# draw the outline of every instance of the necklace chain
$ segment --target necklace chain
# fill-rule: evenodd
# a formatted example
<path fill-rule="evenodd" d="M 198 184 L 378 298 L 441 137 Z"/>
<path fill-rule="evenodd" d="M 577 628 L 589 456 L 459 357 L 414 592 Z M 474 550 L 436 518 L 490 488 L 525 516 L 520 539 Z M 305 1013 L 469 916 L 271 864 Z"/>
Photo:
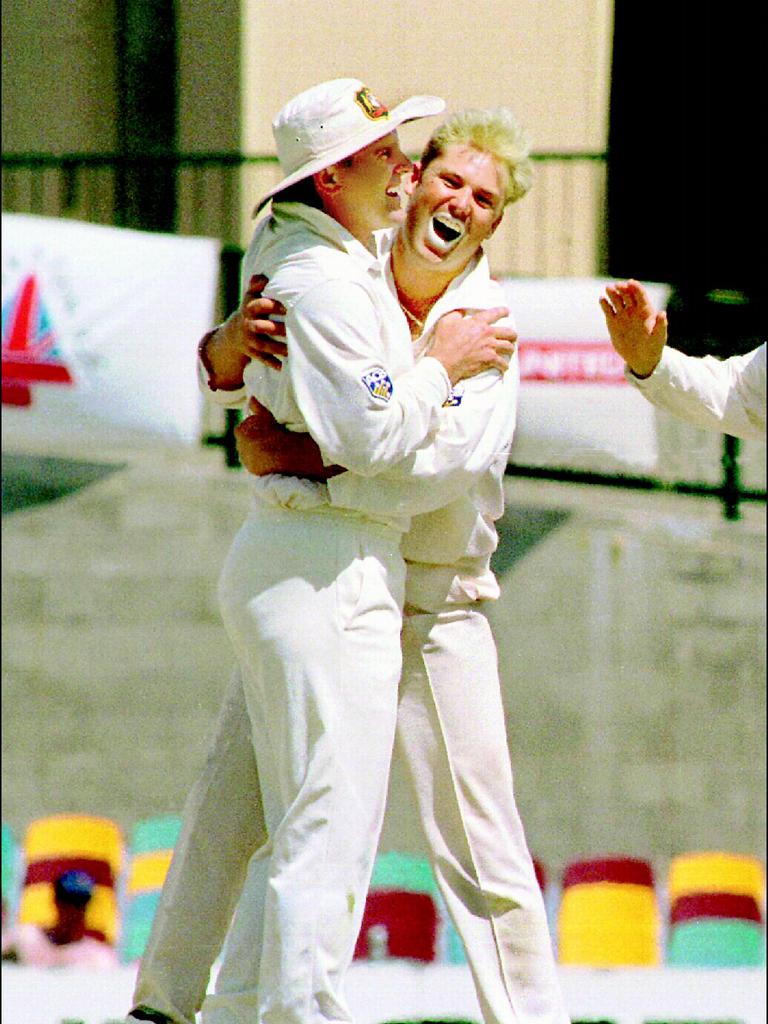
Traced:
<path fill-rule="evenodd" d="M 421 320 L 414 315 L 401 301 L 400 303 L 401 308 L 406 315 L 419 329 L 423 328 L 424 324 L 424 320 Z"/>

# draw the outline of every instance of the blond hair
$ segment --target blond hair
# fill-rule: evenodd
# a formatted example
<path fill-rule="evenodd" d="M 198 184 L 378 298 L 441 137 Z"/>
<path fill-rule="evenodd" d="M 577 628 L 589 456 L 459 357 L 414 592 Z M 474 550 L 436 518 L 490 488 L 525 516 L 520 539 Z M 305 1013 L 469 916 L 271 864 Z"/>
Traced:
<path fill-rule="evenodd" d="M 436 129 L 427 144 L 421 159 L 422 170 L 451 145 L 465 145 L 489 154 L 509 172 L 504 205 L 516 202 L 530 190 L 533 180 L 533 167 L 529 157 L 530 143 L 528 135 L 517 122 L 511 111 L 505 107 L 480 110 L 469 109 L 456 113 Z"/>

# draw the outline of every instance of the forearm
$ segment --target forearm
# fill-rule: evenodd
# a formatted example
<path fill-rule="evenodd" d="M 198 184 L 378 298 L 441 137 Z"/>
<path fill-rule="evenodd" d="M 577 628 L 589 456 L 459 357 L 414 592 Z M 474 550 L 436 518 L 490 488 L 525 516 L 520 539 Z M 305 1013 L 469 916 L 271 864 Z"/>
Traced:
<path fill-rule="evenodd" d="M 270 447 L 268 451 L 255 455 L 244 455 L 242 459 L 244 467 L 254 475 L 265 475 L 269 473 L 276 473 L 323 481 L 342 471 L 337 467 L 325 467 L 317 447 L 308 435 L 291 435 L 296 439 L 286 444 L 282 438 Z"/>
<path fill-rule="evenodd" d="M 208 375 L 208 386 L 212 391 L 223 390 L 237 390 L 243 387 L 243 373 L 250 359 L 237 345 L 241 329 L 242 315 L 238 312 L 233 314 L 221 325 L 205 336 L 199 345 L 199 358 Z"/>
<path fill-rule="evenodd" d="M 344 470 L 340 467 L 325 466 L 319 447 L 308 434 L 289 431 L 275 424 L 266 428 L 260 427 L 256 416 L 251 416 L 242 421 L 236 431 L 237 448 L 241 463 L 253 475 L 261 476 L 274 473 L 295 476 L 324 481 Z"/>

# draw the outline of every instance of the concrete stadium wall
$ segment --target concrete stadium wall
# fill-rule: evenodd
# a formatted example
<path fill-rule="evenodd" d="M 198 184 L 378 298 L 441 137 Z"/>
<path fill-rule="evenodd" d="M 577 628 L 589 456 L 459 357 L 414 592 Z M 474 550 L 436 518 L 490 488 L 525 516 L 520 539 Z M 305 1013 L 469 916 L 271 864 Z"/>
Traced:
<path fill-rule="evenodd" d="M 617 851 L 653 857 L 658 864 L 685 849 L 719 847 L 763 856 L 764 825 L 765 507 L 747 504 L 740 522 L 725 522 L 714 500 L 511 479 L 497 565 L 504 593 L 491 613 L 498 642 L 518 798 L 533 850 L 556 875 L 567 859 L 584 854 Z M 113 816 L 126 830 L 141 817 L 179 810 L 204 757 L 208 737 L 233 660 L 215 602 L 218 569 L 248 504 L 244 475 L 224 468 L 221 451 L 93 452 L 94 460 L 125 459 L 127 466 L 69 496 L 3 515 L 3 816 L 20 836 L 31 819 L 50 813 L 81 811 Z M 397 769 L 382 847 L 419 848 L 418 831 Z"/>

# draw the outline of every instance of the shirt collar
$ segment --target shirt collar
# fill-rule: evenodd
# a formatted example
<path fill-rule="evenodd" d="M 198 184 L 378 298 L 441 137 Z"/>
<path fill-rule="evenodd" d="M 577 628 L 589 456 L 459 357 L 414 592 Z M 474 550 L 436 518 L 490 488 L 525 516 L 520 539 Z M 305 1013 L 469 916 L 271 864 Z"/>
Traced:
<path fill-rule="evenodd" d="M 480 247 L 462 273 L 452 280 L 445 292 L 437 301 L 430 311 L 425 321 L 424 334 L 426 335 L 439 317 L 452 310 L 478 307 L 478 288 L 482 288 L 491 278 L 487 257 Z M 393 295 L 397 298 L 397 292 L 392 272 L 391 257 L 394 240 L 398 229 L 385 229 L 374 234 L 377 246 L 379 272 L 383 274 Z"/>
<path fill-rule="evenodd" d="M 336 220 L 321 210 L 301 203 L 282 202 L 273 204 L 271 214 L 277 227 L 287 223 L 301 223 L 309 227 L 312 232 L 335 247 L 345 251 L 368 266 L 377 262 L 377 256 L 372 253 L 354 236 Z"/>

